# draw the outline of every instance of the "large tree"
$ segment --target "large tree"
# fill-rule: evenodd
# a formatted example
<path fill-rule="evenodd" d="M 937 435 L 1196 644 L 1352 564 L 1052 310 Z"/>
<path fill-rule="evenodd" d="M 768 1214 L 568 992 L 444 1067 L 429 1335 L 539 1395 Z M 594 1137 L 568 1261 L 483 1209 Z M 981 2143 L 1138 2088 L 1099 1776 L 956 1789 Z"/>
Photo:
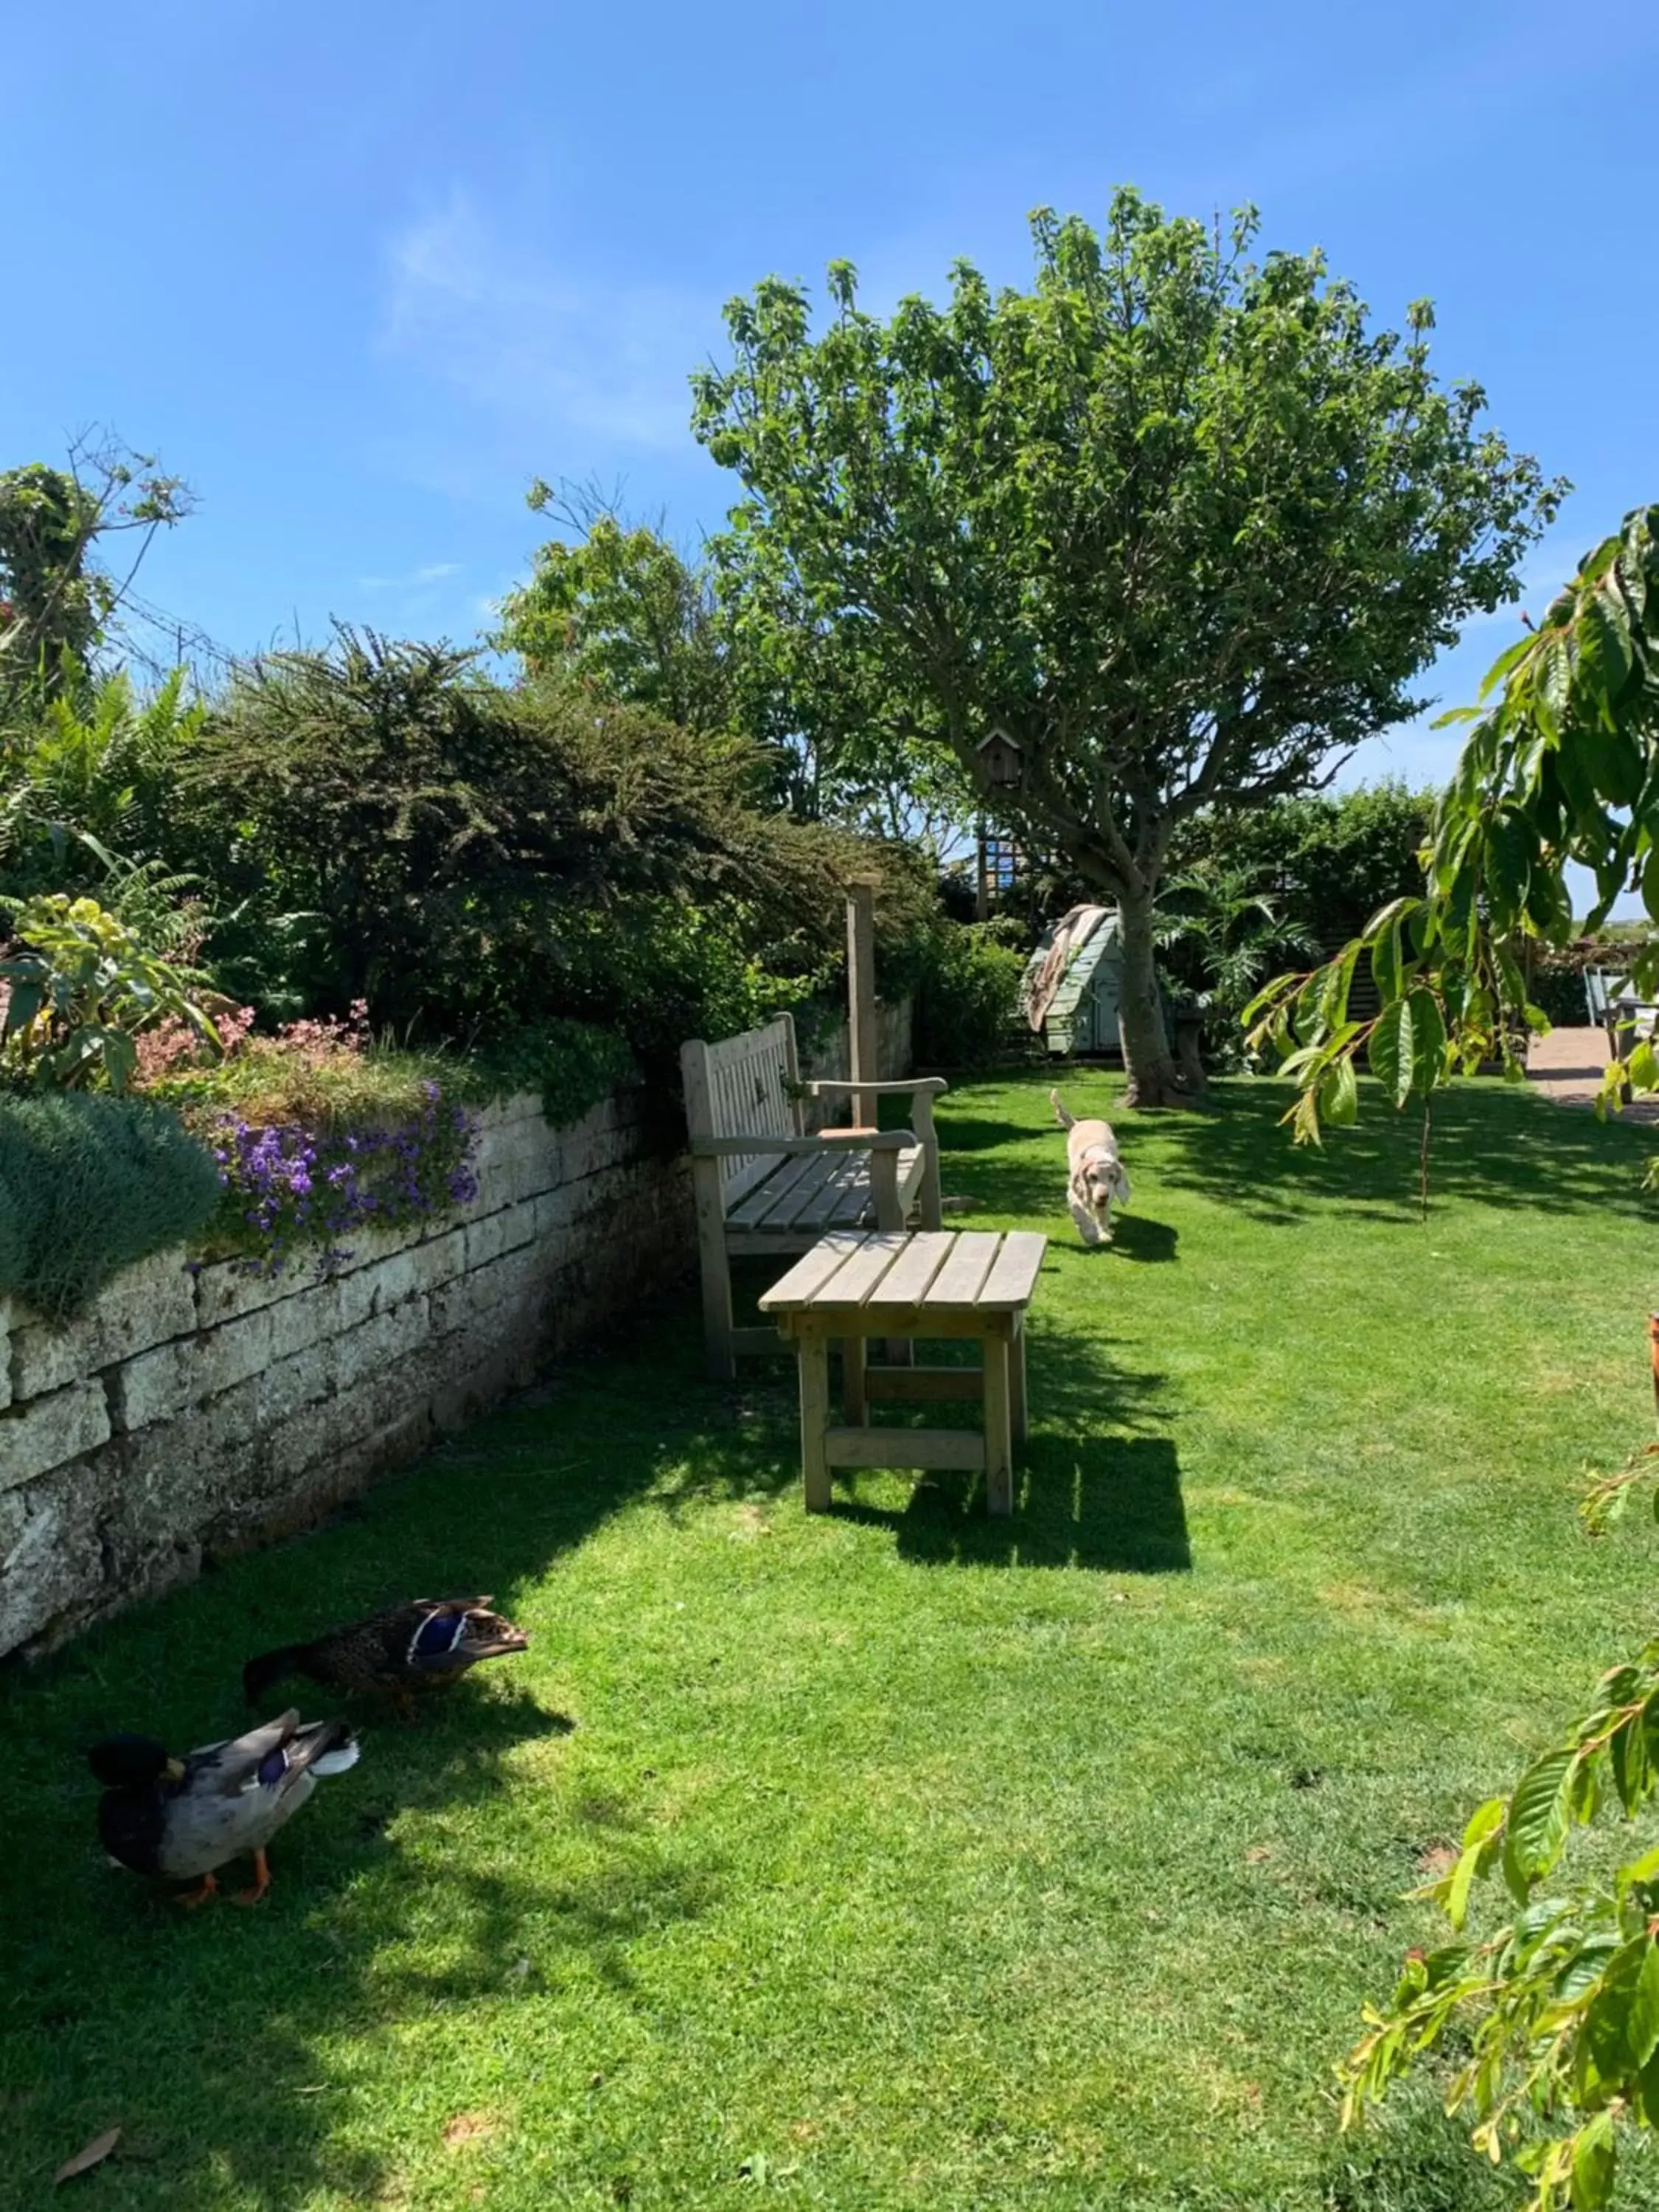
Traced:
<path fill-rule="evenodd" d="M 757 626 L 774 610 L 836 659 L 885 740 L 941 747 L 972 772 L 982 739 L 1000 726 L 1018 745 L 1018 783 L 988 795 L 1016 832 L 1063 857 L 1121 914 L 1126 963 L 1122 1029 L 1134 1103 L 1167 1103 L 1179 1093 L 1154 977 L 1155 902 L 1176 826 L 1202 807 L 1243 808 L 1321 784 L 1356 744 L 1416 710 L 1408 686 L 1469 614 L 1514 596 L 1518 559 L 1553 512 L 1561 490 L 1481 422 L 1485 395 L 1473 384 L 1442 388 L 1429 369 L 1427 307 L 1411 308 L 1407 337 L 1370 331 L 1363 302 L 1312 253 L 1248 258 L 1256 217 L 1241 213 L 1226 238 L 1122 191 L 1102 237 L 1080 220 L 1035 216 L 1036 287 L 994 295 L 976 269 L 957 264 L 947 307 L 908 298 L 888 322 L 860 310 L 852 267 L 831 264 L 832 319 L 815 336 L 804 289 L 773 278 L 726 309 L 735 361 L 695 378 L 696 434 L 746 488 L 718 550 L 726 593 L 749 601 Z"/>

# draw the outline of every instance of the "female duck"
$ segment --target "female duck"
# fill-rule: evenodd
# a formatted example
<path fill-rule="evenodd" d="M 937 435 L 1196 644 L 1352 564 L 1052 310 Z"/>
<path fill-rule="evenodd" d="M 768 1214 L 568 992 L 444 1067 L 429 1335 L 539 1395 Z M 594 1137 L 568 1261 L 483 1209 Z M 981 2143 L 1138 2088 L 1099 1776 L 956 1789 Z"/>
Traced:
<path fill-rule="evenodd" d="M 482 1661 L 526 1650 L 528 1637 L 491 1607 L 492 1599 L 485 1595 L 470 1598 L 416 1599 L 325 1632 L 310 1642 L 281 1648 L 249 1660 L 243 1671 L 244 1691 L 250 1704 L 259 1702 L 274 1683 L 295 1673 L 349 1696 L 381 1689 L 395 1697 L 406 1716 L 413 1711 L 412 1693 L 452 1682 Z"/>

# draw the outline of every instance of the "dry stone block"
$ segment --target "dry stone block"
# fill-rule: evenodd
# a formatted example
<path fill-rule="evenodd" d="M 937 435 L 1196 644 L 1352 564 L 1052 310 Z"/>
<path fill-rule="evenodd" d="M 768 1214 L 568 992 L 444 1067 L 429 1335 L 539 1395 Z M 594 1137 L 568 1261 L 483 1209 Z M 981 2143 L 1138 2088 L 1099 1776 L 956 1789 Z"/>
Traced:
<path fill-rule="evenodd" d="M 261 1309 L 217 1328 L 154 1348 L 116 1371 L 113 1396 L 117 1425 L 127 1431 L 137 1431 L 215 1396 L 260 1371 L 270 1362 L 274 1324 L 270 1309 Z"/>
<path fill-rule="evenodd" d="M 537 1235 L 538 1200 L 509 1206 L 469 1224 L 465 1231 L 465 1267 L 470 1271 L 482 1267 L 505 1253 L 530 1243 Z"/>
<path fill-rule="evenodd" d="M 108 1406 L 104 1389 L 97 1381 L 85 1380 L 27 1402 L 14 1405 L 0 1417 L 0 1492 L 33 1480 L 107 1441 L 111 1432 Z"/>
<path fill-rule="evenodd" d="M 72 1627 L 96 1609 L 105 1581 L 98 1510 L 120 1478 L 118 1462 L 105 1454 L 74 1463 L 4 1504 L 11 1509 L 1 1527 L 5 1546 L 0 1555 L 0 1651 L 41 1638 L 65 1621 Z"/>
<path fill-rule="evenodd" d="M 372 1376 L 394 1359 L 423 1344 L 428 1334 L 428 1300 L 416 1294 L 398 1305 L 376 1316 L 336 1340 L 333 1346 L 335 1390 L 344 1396 L 363 1378 Z"/>
<path fill-rule="evenodd" d="M 27 1399 L 46 1395 L 175 1336 L 189 1333 L 196 1326 L 193 1288 L 182 1249 L 173 1249 L 123 1271 L 101 1291 L 85 1312 L 58 1328 L 33 1318 L 14 1328 L 12 1338 L 12 1389 L 16 1398 Z"/>
<path fill-rule="evenodd" d="M 196 1326 L 209 1329 L 294 1297 L 306 1288 L 306 1278 L 290 1267 L 275 1276 L 265 1274 L 246 1261 L 232 1261 L 202 1266 L 196 1276 Z"/>

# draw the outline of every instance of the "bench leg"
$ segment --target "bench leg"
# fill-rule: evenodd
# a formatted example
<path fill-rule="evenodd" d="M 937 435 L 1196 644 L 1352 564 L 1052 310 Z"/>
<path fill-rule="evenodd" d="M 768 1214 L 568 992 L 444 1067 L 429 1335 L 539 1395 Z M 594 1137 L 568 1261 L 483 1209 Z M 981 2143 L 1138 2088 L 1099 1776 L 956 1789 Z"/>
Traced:
<path fill-rule="evenodd" d="M 828 1510 L 831 1503 L 831 1481 L 825 1449 L 830 1409 L 828 1341 L 822 1334 L 803 1334 L 798 1344 L 801 1426 L 801 1444 L 805 1510 L 810 1512 Z"/>
<path fill-rule="evenodd" d="M 868 1403 L 866 1389 L 866 1340 L 861 1336 L 850 1336 L 842 1340 L 842 1399 L 844 1423 L 850 1427 L 868 1425 Z"/>
<path fill-rule="evenodd" d="M 1019 1314 L 1015 1319 L 1010 1360 L 1011 1439 L 1014 1449 L 1023 1448 L 1027 1440 L 1028 1425 L 1026 1353 L 1024 1316 Z"/>
<path fill-rule="evenodd" d="M 732 1381 L 736 1375 L 732 1288 L 718 1161 L 697 1158 L 692 1164 L 698 1229 L 702 1306 L 705 1331 L 707 1371 L 711 1380 Z"/>
<path fill-rule="evenodd" d="M 987 1512 L 994 1516 L 1006 1516 L 1012 1512 L 1012 1399 L 1011 1370 L 1013 1346 L 1011 1334 L 990 1334 L 984 1340 L 984 1406 Z"/>

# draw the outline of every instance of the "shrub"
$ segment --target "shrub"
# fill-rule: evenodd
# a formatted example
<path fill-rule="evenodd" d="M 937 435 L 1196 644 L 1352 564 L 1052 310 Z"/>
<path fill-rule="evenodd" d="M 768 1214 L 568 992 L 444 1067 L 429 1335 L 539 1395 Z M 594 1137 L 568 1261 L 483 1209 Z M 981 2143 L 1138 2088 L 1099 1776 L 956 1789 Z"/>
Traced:
<path fill-rule="evenodd" d="M 915 1056 L 922 1066 L 970 1069 L 1012 1058 L 1018 1044 L 1017 1007 L 1024 959 L 1006 939 L 1002 924 L 966 925 L 939 921 L 920 946 L 916 963 Z"/>
<path fill-rule="evenodd" d="M 50 1320 L 64 1320 L 86 1303 L 113 1272 L 195 1234 L 212 1212 L 220 1197 L 219 1176 L 210 1152 L 185 1130 L 176 1115 L 155 1103 L 106 1094 L 0 1094 L 0 1291 L 15 1295 Z"/>
<path fill-rule="evenodd" d="M 554 1019 L 532 1030 L 525 1030 L 477 1055 L 465 1069 L 465 1095 L 495 1097 L 533 1091 L 540 1096 L 547 1121 L 556 1127 L 574 1121 L 616 1089 L 639 1079 L 639 1063 L 625 1038 L 614 1030 L 568 1019 Z"/>
<path fill-rule="evenodd" d="M 699 984 L 696 938 L 728 939 L 739 961 L 813 960 L 840 941 L 840 878 L 867 848 L 764 810 L 766 763 L 742 739 L 697 733 L 568 687 L 491 684 L 466 653 L 343 632 L 331 653 L 280 654 L 239 674 L 207 726 L 188 781 L 195 842 L 170 857 L 210 870 L 242 917 L 213 940 L 221 975 L 270 1009 L 241 960 L 281 927 L 282 987 L 314 1012 L 367 999 L 376 1023 L 451 1040 L 494 1036 L 554 1017 L 616 1023 L 636 1045 L 652 1025 L 678 1041 L 703 1024 L 679 986 Z M 640 947 L 686 954 L 666 985 Z"/>

